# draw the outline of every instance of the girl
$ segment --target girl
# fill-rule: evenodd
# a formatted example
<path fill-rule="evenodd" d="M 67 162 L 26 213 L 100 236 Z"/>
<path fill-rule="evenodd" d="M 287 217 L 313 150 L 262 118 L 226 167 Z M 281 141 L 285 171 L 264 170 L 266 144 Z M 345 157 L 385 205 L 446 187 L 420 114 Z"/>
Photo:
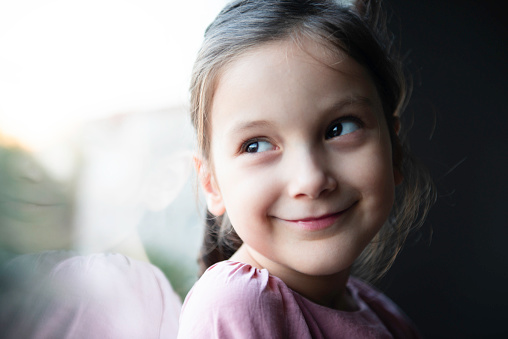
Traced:
<path fill-rule="evenodd" d="M 201 259 L 202 268 L 206 271 L 187 296 L 182 310 L 179 338 L 265 338 L 416 337 L 418 332 L 390 300 L 356 277 L 372 282 L 384 274 L 401 248 L 410 228 L 420 225 L 433 198 L 430 181 L 426 173 L 418 167 L 398 137 L 399 119 L 406 102 L 406 88 L 400 60 L 391 48 L 391 42 L 378 1 L 358 1 L 351 3 L 328 0 L 236 0 L 225 7 L 208 29 L 194 68 L 191 90 L 191 116 L 198 135 L 199 154 L 195 162 L 206 198 L 208 211 L 207 228 Z"/>

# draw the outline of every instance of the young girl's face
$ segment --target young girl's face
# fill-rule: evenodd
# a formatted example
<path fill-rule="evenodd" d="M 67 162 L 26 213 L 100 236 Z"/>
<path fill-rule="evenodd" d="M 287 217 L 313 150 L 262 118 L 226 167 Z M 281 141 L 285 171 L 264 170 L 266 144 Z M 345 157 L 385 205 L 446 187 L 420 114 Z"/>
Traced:
<path fill-rule="evenodd" d="M 209 210 L 218 216 L 226 211 L 233 226 L 244 243 L 243 248 L 257 265 L 268 269 L 274 275 L 300 274 L 313 275 L 327 275 L 346 271 L 388 218 L 394 199 L 394 176 L 390 139 L 380 100 L 374 83 L 366 70 L 346 54 L 333 56 L 324 46 L 305 39 L 300 45 L 290 42 L 268 43 L 246 53 L 228 65 L 218 80 L 211 107 L 211 170 L 203 166 L 202 175 Z"/>

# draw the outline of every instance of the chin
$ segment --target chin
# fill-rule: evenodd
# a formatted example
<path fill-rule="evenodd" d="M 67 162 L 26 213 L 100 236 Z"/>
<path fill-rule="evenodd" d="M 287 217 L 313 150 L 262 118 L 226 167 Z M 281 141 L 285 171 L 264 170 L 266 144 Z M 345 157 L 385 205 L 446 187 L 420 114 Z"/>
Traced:
<path fill-rule="evenodd" d="M 305 264 L 299 263 L 298 267 L 298 271 L 303 274 L 311 276 L 327 276 L 339 274 L 344 273 L 348 273 L 352 263 L 350 264 L 342 262 L 340 263 L 335 262 L 331 263 L 327 262 L 321 262 L 315 263 L 311 263 Z"/>

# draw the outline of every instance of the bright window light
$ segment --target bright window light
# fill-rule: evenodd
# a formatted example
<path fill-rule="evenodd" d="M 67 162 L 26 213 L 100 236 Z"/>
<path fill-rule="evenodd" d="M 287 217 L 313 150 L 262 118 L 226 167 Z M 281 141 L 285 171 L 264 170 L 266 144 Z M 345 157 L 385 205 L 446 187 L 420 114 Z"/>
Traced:
<path fill-rule="evenodd" d="M 49 146 L 84 122 L 117 114 L 151 110 L 158 110 L 186 104 L 191 67 L 206 27 L 224 4 L 226 0 L 194 0 L 190 1 L 156 0 L 9 0 L 0 2 L 0 134 L 13 138 L 28 148 L 36 150 Z"/>

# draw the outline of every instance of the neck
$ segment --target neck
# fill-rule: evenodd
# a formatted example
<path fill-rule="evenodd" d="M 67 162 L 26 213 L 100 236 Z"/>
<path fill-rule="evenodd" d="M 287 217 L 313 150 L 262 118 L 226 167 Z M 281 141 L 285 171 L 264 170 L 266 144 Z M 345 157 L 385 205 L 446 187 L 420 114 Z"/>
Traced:
<path fill-rule="evenodd" d="M 316 276 L 308 275 L 280 265 L 273 265 L 253 255 L 243 246 L 230 258 L 233 260 L 246 263 L 260 269 L 267 269 L 273 275 L 279 278 L 291 289 L 308 299 L 320 305 L 331 308 L 346 311 L 353 311 L 358 309 L 358 307 L 349 293 L 346 286 L 349 276 L 349 269 L 333 274 Z"/>
<path fill-rule="evenodd" d="M 346 311 L 353 311 L 357 309 L 357 305 L 352 298 L 349 293 L 346 286 L 349 276 L 349 269 L 330 275 L 316 276 L 312 276 L 293 271 L 289 274 L 284 274 L 284 272 L 278 272 L 275 275 L 285 282 L 288 287 L 310 300 L 320 305 L 331 308 Z"/>

